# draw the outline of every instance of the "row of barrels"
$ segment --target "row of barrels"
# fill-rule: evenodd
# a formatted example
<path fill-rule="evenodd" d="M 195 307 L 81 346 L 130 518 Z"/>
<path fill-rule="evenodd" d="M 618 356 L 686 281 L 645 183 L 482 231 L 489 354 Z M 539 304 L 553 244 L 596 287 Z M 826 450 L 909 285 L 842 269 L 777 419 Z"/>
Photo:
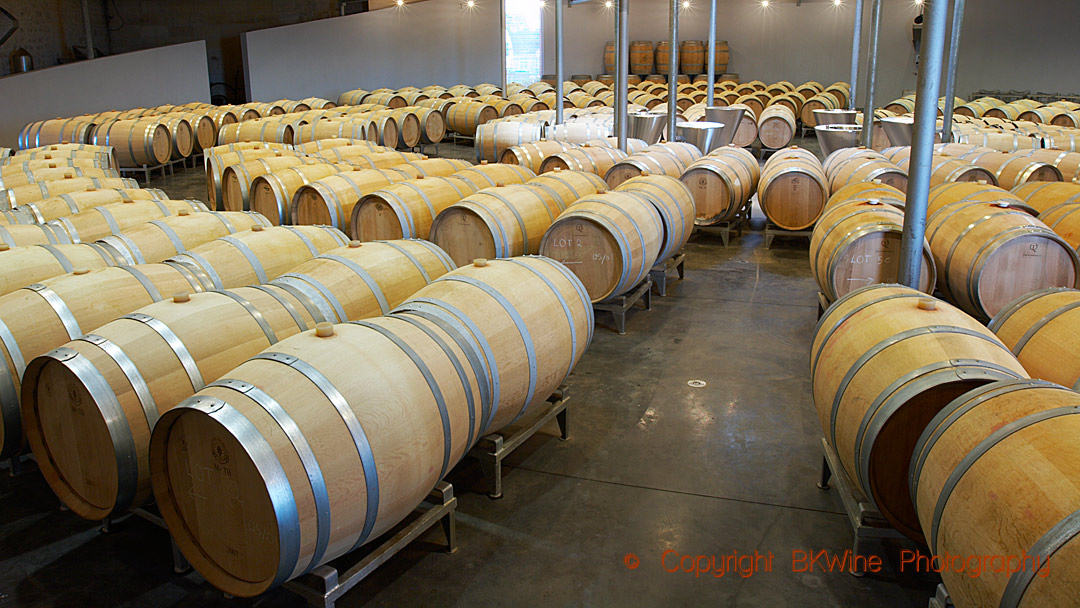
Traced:
<path fill-rule="evenodd" d="M 168 223 L 145 224 L 102 247 L 93 248 L 95 252 L 126 251 L 125 257 L 137 255 L 154 262 L 95 265 L 79 265 L 62 274 L 27 285 L 0 296 L 0 320 L 5 328 L 0 342 L 4 350 L 0 402 L 4 420 L 3 453 L 10 454 L 23 444 L 19 421 L 19 391 L 26 366 L 32 359 L 117 317 L 175 293 L 231 288 L 264 282 L 321 253 L 347 243 L 343 234 L 330 227 L 265 227 L 265 219 L 251 214 L 223 214 L 195 213 Z M 13 263 L 47 257 L 39 251 L 36 258 L 17 247 L 0 253 L 0 257 L 10 255 Z M 30 274 L 13 266 L 9 272 L 20 273 L 11 280 L 12 285 Z M 204 242 L 187 249 L 181 235 L 188 235 L 188 243 Z M 160 261 L 153 251 L 162 251 L 171 257 Z M 223 233 L 217 240 L 208 240 L 205 236 Z M 93 259 L 86 247 L 82 257 Z"/>
<path fill-rule="evenodd" d="M 982 97 L 955 107 L 955 113 L 974 118 L 995 118 L 1055 125 L 1080 129 L 1080 104 L 1072 101 L 1060 100 L 1046 104 L 1030 99 L 1022 99 L 1007 103 L 994 97 Z"/>
<path fill-rule="evenodd" d="M 1071 361 L 1078 291 L 1034 292 L 1011 306 L 989 329 L 957 308 L 913 289 L 896 285 L 875 285 L 852 291 L 827 310 L 815 332 L 811 353 L 811 377 L 815 403 L 826 439 L 836 449 L 845 470 L 895 528 L 940 556 L 999 556 L 1013 565 L 982 566 L 975 577 L 969 567 L 941 568 L 942 579 L 957 606 L 1069 604 L 1076 585 L 1075 513 L 1080 506 L 1078 448 L 1074 438 L 1080 427 L 1080 395 L 1039 373 L 1039 360 Z M 1054 333 L 1041 329 L 1061 319 Z"/>
<path fill-rule="evenodd" d="M 673 50 L 668 39 L 656 43 L 655 48 L 651 41 L 631 41 L 629 48 L 629 64 L 627 68 L 628 74 L 645 75 L 657 73 L 667 73 Z M 674 53 L 681 73 L 693 75 L 705 73 L 708 63 L 708 44 L 703 40 L 685 40 L 680 42 Z M 726 72 L 729 64 L 730 49 L 727 41 L 716 41 L 713 50 L 714 67 L 717 74 Z M 615 70 L 615 43 L 609 40 L 605 46 L 603 56 L 605 73 L 613 74 Z"/>
<path fill-rule="evenodd" d="M 1032 291 L 1056 287 L 1074 287 L 1080 279 L 1080 261 L 1073 243 L 1077 237 L 1070 231 L 1068 239 L 1034 214 L 1030 203 L 994 185 L 972 182 L 950 182 L 930 189 L 920 287 L 927 294 L 938 288 L 945 298 L 976 318 L 990 320 L 1016 298 Z M 894 282 L 898 268 L 899 240 L 903 225 L 904 193 L 883 183 L 863 182 L 846 186 L 834 194 L 812 235 L 810 259 L 815 278 L 827 298 L 832 302 L 863 285 Z M 1030 187 L 1031 198 L 1035 198 L 1036 187 Z M 1056 211 L 1045 217 L 1054 222 Z M 1058 205 L 1046 203 L 1049 211 Z"/>
<path fill-rule="evenodd" d="M 216 144 L 215 135 L 223 125 L 289 112 L 329 109 L 336 105 L 331 101 L 317 98 L 309 98 L 301 101 L 279 100 L 275 102 L 217 106 L 200 101 L 182 104 L 167 104 L 151 108 L 138 108 L 120 111 L 108 111 L 67 118 L 57 118 L 29 123 L 19 132 L 18 145 L 20 149 L 34 148 L 51 144 L 75 144 L 92 143 L 93 134 L 99 125 L 107 122 L 165 116 L 183 118 L 191 128 L 191 139 L 196 152 Z"/>

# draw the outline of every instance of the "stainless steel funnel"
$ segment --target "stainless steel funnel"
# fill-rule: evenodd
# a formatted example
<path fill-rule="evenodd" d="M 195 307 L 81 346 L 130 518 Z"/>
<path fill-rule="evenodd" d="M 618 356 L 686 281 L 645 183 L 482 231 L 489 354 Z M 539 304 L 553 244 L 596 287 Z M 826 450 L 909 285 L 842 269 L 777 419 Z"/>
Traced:
<path fill-rule="evenodd" d="M 861 126 L 844 124 L 831 124 L 827 125 L 819 125 L 814 128 L 823 153 L 827 156 L 840 149 L 845 148 L 857 147 L 862 128 Z"/>
<path fill-rule="evenodd" d="M 628 115 L 628 137 L 632 138 L 641 139 L 650 145 L 659 143 L 664 131 L 666 114 L 647 112 L 637 112 Z"/>
<path fill-rule="evenodd" d="M 676 140 L 693 144 L 705 155 L 719 146 L 719 136 L 725 125 L 721 123 L 702 121 L 676 123 Z"/>
<path fill-rule="evenodd" d="M 857 112 L 854 110 L 836 109 L 830 110 L 812 110 L 818 125 L 844 124 L 850 125 L 857 124 L 856 118 Z"/>
<path fill-rule="evenodd" d="M 711 122 L 720 123 L 724 125 L 719 134 L 715 147 L 723 147 L 731 144 L 745 113 L 745 109 L 741 108 L 732 108 L 721 106 L 708 106 L 705 110 L 705 120 Z"/>
<path fill-rule="evenodd" d="M 896 117 L 887 117 L 879 119 L 892 146 L 910 146 L 912 143 L 914 123 L 914 119 L 909 116 L 898 116 Z"/>

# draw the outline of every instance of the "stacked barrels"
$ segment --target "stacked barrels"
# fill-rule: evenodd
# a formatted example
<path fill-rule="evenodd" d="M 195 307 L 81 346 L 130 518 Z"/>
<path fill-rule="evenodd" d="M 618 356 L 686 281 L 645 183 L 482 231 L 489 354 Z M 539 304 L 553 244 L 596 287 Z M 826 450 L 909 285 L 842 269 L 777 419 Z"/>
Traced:
<path fill-rule="evenodd" d="M 756 192 L 760 174 L 758 162 L 752 154 L 741 147 L 727 146 L 713 151 L 689 165 L 679 178 L 689 190 L 695 205 L 695 223 L 699 225 L 710 225 L 733 221 Z"/>

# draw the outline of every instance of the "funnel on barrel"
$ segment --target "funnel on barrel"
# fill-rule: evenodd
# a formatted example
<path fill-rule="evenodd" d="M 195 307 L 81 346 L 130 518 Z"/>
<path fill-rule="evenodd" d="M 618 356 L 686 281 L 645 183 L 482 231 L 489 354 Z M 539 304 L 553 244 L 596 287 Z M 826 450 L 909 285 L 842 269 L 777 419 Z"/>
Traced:
<path fill-rule="evenodd" d="M 862 128 L 858 125 L 838 124 L 829 124 L 825 125 L 819 125 L 814 128 L 823 153 L 827 156 L 840 149 L 845 148 L 857 147 Z"/>
<path fill-rule="evenodd" d="M 720 146 L 720 134 L 726 125 L 721 123 L 702 121 L 695 122 L 676 122 L 676 141 L 683 141 L 694 145 L 705 155 Z"/>
<path fill-rule="evenodd" d="M 824 125 L 839 124 L 852 125 L 857 124 L 857 112 L 854 110 L 838 109 L 828 109 L 824 110 L 812 110 L 818 125 Z"/>
<path fill-rule="evenodd" d="M 710 122 L 719 123 L 724 125 L 720 132 L 716 143 L 716 147 L 723 147 L 731 144 L 745 113 L 745 109 L 741 108 L 732 108 L 721 106 L 708 106 L 705 110 L 705 120 Z"/>
<path fill-rule="evenodd" d="M 659 142 L 662 136 L 665 124 L 666 114 L 647 112 L 637 112 L 628 115 L 628 137 L 644 140 L 649 145 L 655 144 Z"/>

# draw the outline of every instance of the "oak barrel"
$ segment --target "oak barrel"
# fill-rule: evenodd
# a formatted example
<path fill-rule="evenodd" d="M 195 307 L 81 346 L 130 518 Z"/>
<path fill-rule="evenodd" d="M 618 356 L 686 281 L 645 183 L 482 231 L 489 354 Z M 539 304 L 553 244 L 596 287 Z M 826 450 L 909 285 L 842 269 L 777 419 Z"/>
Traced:
<path fill-rule="evenodd" d="M 733 220 L 754 194 L 760 177 L 760 170 L 756 159 L 751 153 L 740 147 L 728 146 L 716 150 L 689 165 L 680 178 L 690 191 L 696 206 L 695 223 L 701 225 L 710 225 Z"/>
<path fill-rule="evenodd" d="M 830 191 L 827 178 L 820 162 L 814 154 L 804 149 L 792 147 L 777 152 L 764 164 L 758 186 L 758 197 L 760 205 L 770 221 L 779 227 L 788 230 L 802 230 L 813 225 L 824 210 Z"/>

